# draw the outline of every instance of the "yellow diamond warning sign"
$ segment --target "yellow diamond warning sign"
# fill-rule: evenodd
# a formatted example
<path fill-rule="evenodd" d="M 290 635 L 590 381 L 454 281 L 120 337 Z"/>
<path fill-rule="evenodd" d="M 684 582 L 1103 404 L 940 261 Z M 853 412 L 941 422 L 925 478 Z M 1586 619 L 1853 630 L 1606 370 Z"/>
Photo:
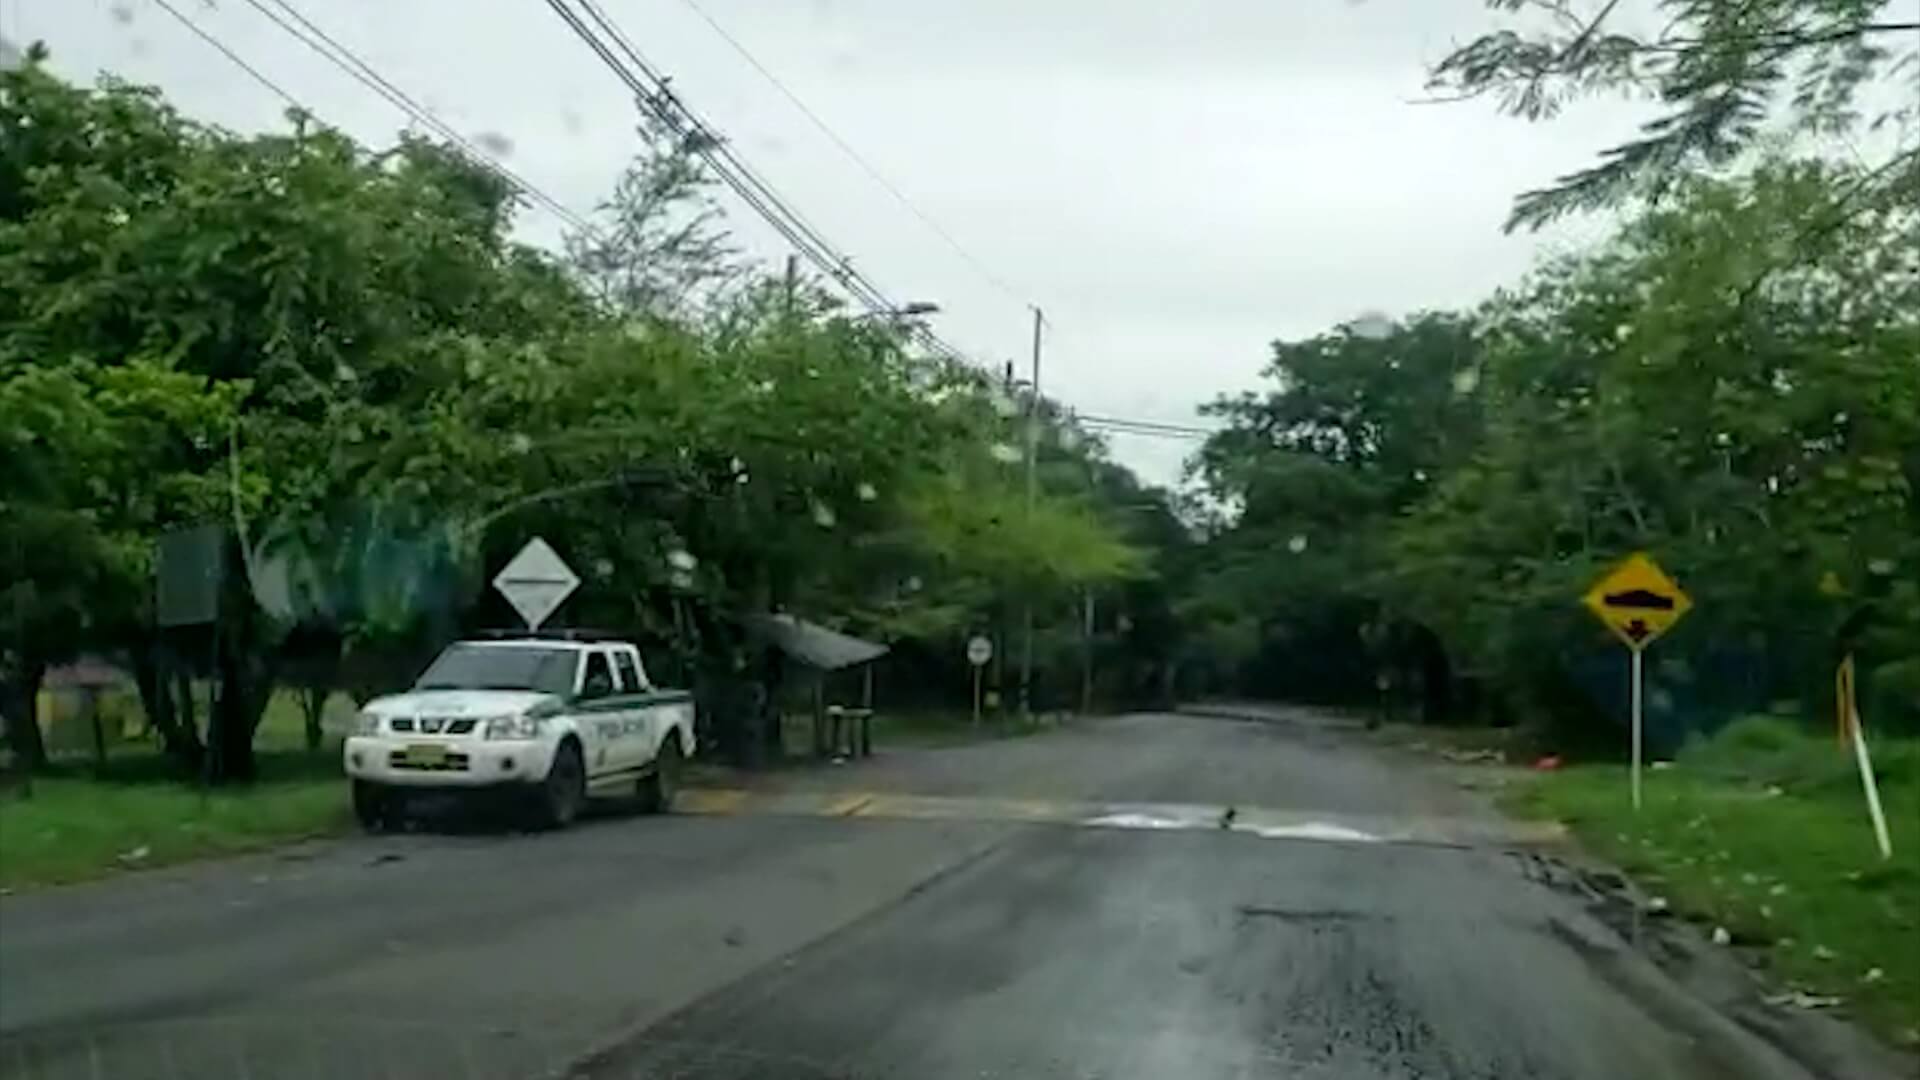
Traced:
<path fill-rule="evenodd" d="M 1645 553 L 1635 553 L 1623 561 L 1595 584 L 1583 598 L 1584 604 L 1633 650 L 1638 651 L 1671 628 L 1690 610 L 1692 603 L 1687 594 Z"/>

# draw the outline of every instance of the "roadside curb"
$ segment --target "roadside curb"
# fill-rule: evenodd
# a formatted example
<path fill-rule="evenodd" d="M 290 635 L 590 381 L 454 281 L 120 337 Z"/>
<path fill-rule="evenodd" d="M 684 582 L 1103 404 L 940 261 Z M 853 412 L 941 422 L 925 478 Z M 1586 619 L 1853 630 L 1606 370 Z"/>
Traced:
<path fill-rule="evenodd" d="M 1920 1074 L 1920 1056 L 1887 1045 L 1856 1023 L 1837 1015 L 1785 1008 L 1766 1001 L 1768 986 L 1728 948 L 1710 943 L 1693 924 L 1676 917 L 1650 914 L 1645 893 L 1622 871 L 1587 853 L 1574 833 L 1565 827 L 1564 856 L 1553 859 L 1572 881 L 1547 884 L 1580 895 L 1591 917 L 1605 927 L 1621 948 L 1666 977 L 1653 981 L 1619 963 L 1595 968 L 1637 998 L 1654 998 L 1675 1007 L 1689 1036 L 1708 1035 L 1725 1023 L 1755 1038 L 1796 1067 L 1825 1080 L 1900 1080 Z M 1595 959 L 1586 949 L 1569 941 L 1584 956 Z"/>

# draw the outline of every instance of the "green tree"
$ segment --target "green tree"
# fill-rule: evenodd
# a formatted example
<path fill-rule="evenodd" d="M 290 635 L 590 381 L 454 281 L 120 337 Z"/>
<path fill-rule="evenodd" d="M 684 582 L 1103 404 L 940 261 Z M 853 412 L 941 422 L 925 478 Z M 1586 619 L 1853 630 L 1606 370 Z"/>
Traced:
<path fill-rule="evenodd" d="M 1439 93 L 1470 98 L 1492 95 L 1504 111 L 1533 121 L 1553 117 L 1569 101 L 1597 94 L 1626 94 L 1658 101 L 1663 111 L 1635 138 L 1606 150 L 1599 162 L 1518 197 L 1507 227 L 1537 226 L 1571 211 L 1614 205 L 1634 196 L 1662 196 L 1691 173 L 1729 166 L 1766 136 L 1769 120 L 1782 116 L 1795 130 L 1841 136 L 1860 128 L 1899 130 L 1920 117 L 1920 23 L 1910 5 L 1890 0 L 1659 0 L 1652 11 L 1623 10 L 1617 0 L 1487 0 L 1486 7 L 1504 13 L 1509 25 L 1480 35 L 1443 58 L 1430 72 L 1430 87 Z M 1920 179 L 1920 154 L 1909 139 L 1885 165 L 1834 191 L 1832 206 L 1809 208 L 1817 219 L 1844 213 L 1860 200 L 1913 198 Z"/>

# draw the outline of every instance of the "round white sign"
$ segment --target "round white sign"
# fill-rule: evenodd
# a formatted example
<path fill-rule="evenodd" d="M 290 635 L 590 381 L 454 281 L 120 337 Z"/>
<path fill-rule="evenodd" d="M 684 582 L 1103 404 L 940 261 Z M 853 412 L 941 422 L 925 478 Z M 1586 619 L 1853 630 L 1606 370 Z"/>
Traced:
<path fill-rule="evenodd" d="M 976 635 L 969 640 L 967 647 L 967 657 L 970 663 L 977 667 L 983 666 L 989 662 L 993 653 L 993 647 L 991 641 L 986 637 Z"/>

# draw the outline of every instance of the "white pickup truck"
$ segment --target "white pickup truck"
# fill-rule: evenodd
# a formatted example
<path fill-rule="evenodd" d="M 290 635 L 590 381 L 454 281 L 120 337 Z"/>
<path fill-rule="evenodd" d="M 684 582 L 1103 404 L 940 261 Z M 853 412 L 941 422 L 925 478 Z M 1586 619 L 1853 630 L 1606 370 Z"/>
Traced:
<path fill-rule="evenodd" d="M 577 816 L 589 797 L 635 797 L 653 813 L 670 809 L 683 763 L 694 751 L 694 707 L 690 692 L 656 688 L 649 682 L 637 648 L 625 642 L 530 636 L 457 642 L 444 649 L 408 692 L 373 699 L 361 710 L 342 750 L 358 819 L 369 831 L 390 827 L 404 818 L 407 794 L 427 790 L 503 791 L 517 799 L 536 825 L 563 828 Z"/>

